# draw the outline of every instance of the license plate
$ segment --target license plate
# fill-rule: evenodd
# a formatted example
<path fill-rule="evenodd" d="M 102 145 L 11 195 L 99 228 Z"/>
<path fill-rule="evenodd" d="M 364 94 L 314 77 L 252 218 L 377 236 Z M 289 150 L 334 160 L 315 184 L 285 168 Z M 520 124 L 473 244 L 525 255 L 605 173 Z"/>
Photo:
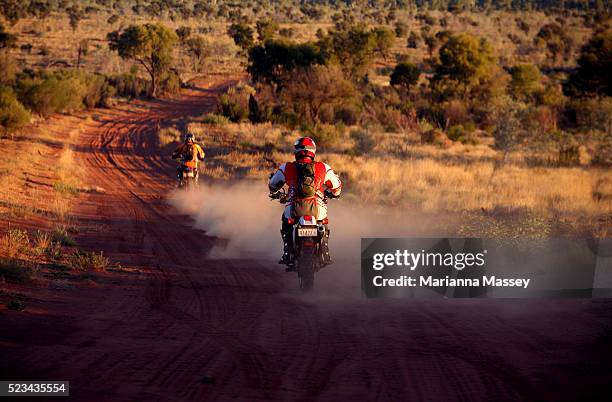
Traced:
<path fill-rule="evenodd" d="M 192 172 L 185 172 L 185 177 L 194 177 L 194 173 Z"/>
<path fill-rule="evenodd" d="M 315 228 L 298 228 L 298 236 L 301 237 L 312 237 L 317 236 L 317 229 Z"/>

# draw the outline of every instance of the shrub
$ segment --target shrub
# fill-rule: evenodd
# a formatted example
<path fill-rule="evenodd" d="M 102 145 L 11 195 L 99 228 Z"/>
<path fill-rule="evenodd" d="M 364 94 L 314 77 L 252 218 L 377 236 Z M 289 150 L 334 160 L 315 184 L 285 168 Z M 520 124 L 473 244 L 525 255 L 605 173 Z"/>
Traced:
<path fill-rule="evenodd" d="M 53 242 L 51 237 L 47 232 L 37 231 L 34 236 L 34 245 L 32 250 L 34 254 L 39 256 L 46 254 L 50 247 L 52 246 Z"/>
<path fill-rule="evenodd" d="M 393 86 L 398 86 L 408 90 L 415 85 L 418 81 L 421 73 L 419 68 L 412 64 L 408 63 L 400 63 L 395 66 L 393 71 L 390 76 L 390 84 Z"/>
<path fill-rule="evenodd" d="M 104 76 L 71 70 L 48 73 L 42 72 L 21 75 L 17 83 L 17 89 L 20 99 L 33 111 L 45 117 L 58 112 L 69 112 L 86 107 L 102 106 L 113 93 Z"/>
<path fill-rule="evenodd" d="M 511 77 L 510 88 L 513 95 L 518 99 L 530 99 L 538 91 L 542 89 L 541 78 L 541 73 L 537 66 L 530 64 L 522 64 L 513 67 L 511 70 Z"/>
<path fill-rule="evenodd" d="M 71 236 L 67 229 L 64 227 L 56 227 L 51 234 L 51 238 L 56 242 L 64 246 L 70 246 L 68 247 L 76 246 L 76 242 Z"/>
<path fill-rule="evenodd" d="M 31 117 L 29 112 L 25 108 L 17 99 L 13 91 L 9 88 L 0 86 L 0 126 L 4 135 L 11 133 L 26 125 L 29 121 Z"/>
<path fill-rule="evenodd" d="M 129 73 L 125 73 L 112 77 L 108 80 L 110 85 L 114 88 L 116 94 L 120 96 L 125 96 L 134 98 L 138 97 L 145 96 L 150 92 L 150 83 L 146 80 L 137 76 L 135 70 Z"/>
<path fill-rule="evenodd" d="M 219 97 L 217 101 L 217 111 L 222 115 L 234 122 L 238 122 L 247 119 L 249 115 L 249 97 L 255 93 L 255 89 L 243 83 L 238 83 L 238 84 L 229 88 L 227 92 Z"/>
<path fill-rule="evenodd" d="M 369 153 L 375 148 L 376 142 L 372 135 L 368 131 L 361 129 L 357 129 L 350 132 L 350 136 L 355 142 L 355 153 L 360 154 Z"/>
<path fill-rule="evenodd" d="M 203 123 L 208 124 L 220 126 L 222 126 L 230 123 L 230 120 L 225 116 L 217 114 L 211 113 L 208 114 L 203 117 L 202 121 Z"/>
<path fill-rule="evenodd" d="M 166 127 L 168 128 L 163 128 L 158 131 L 157 136 L 158 141 L 158 145 L 162 147 L 166 146 L 170 144 L 177 143 L 181 141 L 181 132 L 177 128 L 173 127 Z"/>
<path fill-rule="evenodd" d="M 104 257 L 102 252 L 98 254 L 94 252 L 88 252 L 77 250 L 70 256 L 69 265 L 72 269 L 82 271 L 102 271 L 106 270 L 109 264 L 108 258 Z"/>
<path fill-rule="evenodd" d="M 307 135 L 314 139 L 317 144 L 324 147 L 334 145 L 338 140 L 341 136 L 342 132 L 341 127 L 329 124 L 320 124 L 313 127 L 306 128 L 304 131 L 308 134 Z"/>
<path fill-rule="evenodd" d="M 19 229 L 10 229 L 0 240 L 0 251 L 2 254 L 12 258 L 13 257 L 21 253 L 25 253 L 29 250 L 30 246 L 28 233 L 23 230 Z"/>

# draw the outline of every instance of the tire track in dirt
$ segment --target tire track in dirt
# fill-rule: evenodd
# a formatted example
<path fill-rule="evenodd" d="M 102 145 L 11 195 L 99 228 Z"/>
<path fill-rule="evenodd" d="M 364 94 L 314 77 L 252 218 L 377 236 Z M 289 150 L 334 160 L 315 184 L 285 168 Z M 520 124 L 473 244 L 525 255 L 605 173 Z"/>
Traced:
<path fill-rule="evenodd" d="M 594 324 L 610 307 L 605 303 L 589 308 L 577 303 L 565 305 L 564 315 L 545 320 L 540 319 L 559 307 L 518 301 L 516 311 L 523 307 L 528 313 L 508 314 L 502 307 L 477 301 L 466 304 L 444 301 L 362 300 L 340 285 L 328 285 L 327 294 L 305 297 L 297 293 L 295 277 L 286 277 L 280 268 L 248 259 L 210 259 L 205 256 L 217 240 L 192 227 L 192 222 L 162 201 L 174 187 L 174 166 L 165 155 L 159 155 L 154 132 L 159 122 L 212 110 L 216 96 L 230 81 L 217 79 L 209 88 L 186 90 L 179 99 L 143 102 L 99 112 L 96 120 L 88 123 L 80 138 L 76 155 L 91 184 L 106 190 L 86 195 L 75 212 L 84 227 L 104 227 L 108 230 L 82 232 L 78 242 L 88 249 L 100 251 L 137 271 L 110 288 L 89 316 L 75 316 L 80 328 L 59 345 L 32 348 L 22 354 L 20 363 L 36 372 L 53 372 L 72 380 L 73 400 L 357 400 L 522 400 L 535 393 L 542 400 L 548 395 L 575 396 L 562 394 L 551 379 L 575 375 L 575 381 L 586 380 L 585 356 L 610 355 L 596 343 L 605 333 L 607 323 Z M 580 325 L 566 338 L 555 329 L 568 318 Z M 541 351 L 538 345 L 554 345 L 563 351 Z M 334 279 L 323 270 L 317 281 Z M 571 346 L 581 337 L 583 344 Z"/>

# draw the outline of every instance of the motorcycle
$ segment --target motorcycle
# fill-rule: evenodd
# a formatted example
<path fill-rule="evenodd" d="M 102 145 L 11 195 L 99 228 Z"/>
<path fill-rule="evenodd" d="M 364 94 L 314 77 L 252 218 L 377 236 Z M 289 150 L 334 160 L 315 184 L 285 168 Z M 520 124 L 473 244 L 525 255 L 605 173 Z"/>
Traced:
<path fill-rule="evenodd" d="M 173 159 L 179 159 L 179 165 L 177 169 L 177 172 L 179 180 L 178 187 L 188 190 L 192 189 L 197 187 L 199 175 L 198 169 L 193 167 L 188 166 L 185 164 L 186 162 L 180 155 L 175 153 L 172 156 Z M 182 175 L 180 174 L 182 170 Z"/>
<path fill-rule="evenodd" d="M 293 258 L 292 263 L 287 264 L 286 272 L 296 271 L 298 274 L 300 289 L 303 291 L 309 291 L 313 289 L 314 285 L 314 277 L 315 273 L 325 266 L 323 257 L 324 245 L 323 241 L 326 234 L 328 221 L 327 218 L 317 221 L 314 216 L 307 215 L 288 219 L 288 223 L 292 226 L 292 235 L 294 248 L 292 252 Z M 271 200 L 277 200 L 284 205 L 287 201 L 287 193 L 282 190 L 270 194 Z M 325 191 L 324 203 L 329 199 L 338 198 L 329 191 Z"/>

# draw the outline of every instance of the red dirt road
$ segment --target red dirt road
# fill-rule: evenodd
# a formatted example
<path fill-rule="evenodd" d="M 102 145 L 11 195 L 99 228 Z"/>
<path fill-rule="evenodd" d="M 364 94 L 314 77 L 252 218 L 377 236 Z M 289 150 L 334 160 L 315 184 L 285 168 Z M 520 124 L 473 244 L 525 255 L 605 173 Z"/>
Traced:
<path fill-rule="evenodd" d="M 0 317 L 0 379 L 40 380 L 71 380 L 71 400 L 93 401 L 310 400 L 560 400 L 589 399 L 609 385 L 612 375 L 612 302 L 601 300 L 368 300 L 359 296 L 359 277 L 349 277 L 332 265 L 317 278 L 318 288 L 314 295 L 301 296 L 296 289 L 296 279 L 271 261 L 206 258 L 215 240 L 193 227 L 190 218 L 179 215 L 163 201 L 174 185 L 174 165 L 154 147 L 157 122 L 212 109 L 222 81 L 207 88 L 185 91 L 180 99 L 102 112 L 82 133 L 76 154 L 91 183 L 107 191 L 85 195 L 74 213 L 83 229 L 78 237 L 79 246 L 100 251 L 129 268 L 103 275 L 65 292 L 44 290 L 42 307 L 28 312 L 4 312 Z"/>

